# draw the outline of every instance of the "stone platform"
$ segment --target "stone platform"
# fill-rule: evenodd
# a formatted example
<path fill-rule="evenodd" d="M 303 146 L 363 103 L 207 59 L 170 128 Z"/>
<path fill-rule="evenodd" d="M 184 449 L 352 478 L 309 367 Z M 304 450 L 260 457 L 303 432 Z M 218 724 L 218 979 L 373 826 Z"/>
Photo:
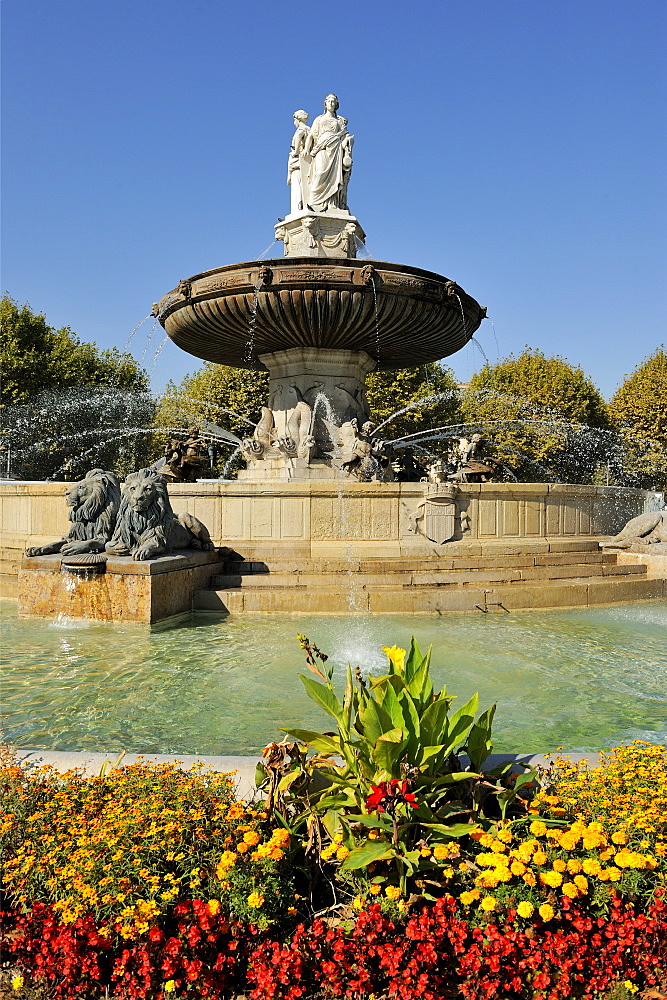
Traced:
<path fill-rule="evenodd" d="M 365 483 L 345 480 L 277 483 L 209 481 L 168 487 L 174 511 L 188 510 L 206 524 L 216 545 L 233 550 L 217 568 L 209 563 L 210 554 L 195 553 L 188 585 L 196 609 L 241 612 L 392 612 L 439 613 L 501 603 L 510 609 L 579 606 L 666 597 L 667 568 L 648 569 L 631 553 L 601 553 L 599 543 L 653 503 L 655 497 L 641 490 L 556 484 L 494 484 Z M 22 549 L 52 541 L 68 530 L 63 498 L 65 483 L 1 483 L 0 492 L 4 531 L 1 544 L 6 596 L 15 596 Z M 134 573 L 117 573 L 115 604 L 119 620 L 129 620 L 129 600 L 142 609 L 142 621 L 156 621 L 158 598 L 172 615 L 191 608 L 175 580 L 158 581 L 160 560 L 134 564 Z M 146 573 L 153 579 L 154 599 L 146 596 Z"/>
<path fill-rule="evenodd" d="M 61 555 L 23 557 L 18 582 L 18 615 L 52 617 L 60 613 L 70 617 L 120 622 L 157 623 L 191 612 L 194 592 L 206 586 L 220 564 L 218 552 L 195 551 L 168 555 L 138 563 L 130 557 L 108 557 L 105 573 L 81 577 L 61 572 Z"/>

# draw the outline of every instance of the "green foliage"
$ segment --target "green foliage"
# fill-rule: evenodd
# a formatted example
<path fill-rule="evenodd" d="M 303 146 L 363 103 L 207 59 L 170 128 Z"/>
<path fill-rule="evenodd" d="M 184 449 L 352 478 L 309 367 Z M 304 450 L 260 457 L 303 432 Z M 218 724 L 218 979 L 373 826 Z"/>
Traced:
<path fill-rule="evenodd" d="M 493 366 L 487 365 L 473 377 L 463 397 L 461 408 L 464 421 L 480 425 L 479 430 L 493 440 L 495 457 L 505 462 L 521 481 L 540 481 L 546 478 L 577 482 L 591 482 L 608 449 L 609 437 L 604 433 L 610 426 L 606 404 L 592 382 L 581 369 L 558 357 L 547 358 L 542 352 L 527 347 L 519 357 L 510 356 Z M 506 426 L 505 422 L 522 421 L 522 425 Z M 588 428 L 598 429 L 592 433 Z"/>
<path fill-rule="evenodd" d="M 453 423 L 458 419 L 459 394 L 457 384 L 450 370 L 438 363 L 430 363 L 425 365 L 392 371 L 373 372 L 366 377 L 366 393 L 372 418 L 379 424 L 394 412 L 428 397 L 438 394 L 446 394 L 444 399 L 428 403 L 422 406 L 415 406 L 390 422 L 382 433 L 387 438 L 395 438 L 432 427 Z"/>
<path fill-rule="evenodd" d="M 101 351 L 93 344 L 81 342 L 68 326 L 57 330 L 48 325 L 44 315 L 33 313 L 26 303 L 21 307 L 7 295 L 0 302 L 0 320 L 1 328 L 0 359 L 3 375 L 0 400 L 4 404 L 25 404 L 38 393 L 50 389 L 78 386 L 113 387 L 121 390 L 143 392 L 148 390 L 147 372 L 138 367 L 132 356 L 114 349 Z"/>
<path fill-rule="evenodd" d="M 300 675 L 308 696 L 334 720 L 334 731 L 283 730 L 298 741 L 281 755 L 275 744 L 257 776 L 270 787 L 269 804 L 283 815 L 287 824 L 296 829 L 305 824 L 311 844 L 327 837 L 332 843 L 322 853 L 322 858 L 343 860 L 341 872 L 354 871 L 379 861 L 390 862 L 403 890 L 420 873 L 436 874 L 426 846 L 444 844 L 471 833 L 491 818 L 505 817 L 509 809 L 524 811 L 517 794 L 520 784 L 512 788 L 482 773 L 482 766 L 492 749 L 491 730 L 495 706 L 478 715 L 478 694 L 450 715 L 452 700 L 445 688 L 435 692 L 430 673 L 430 650 L 424 657 L 413 637 L 409 651 L 387 647 L 388 673 L 366 679 L 348 667 L 342 702 L 333 688 L 333 668 L 326 666 L 326 657 L 302 635 L 307 664 L 318 679 Z M 304 744 L 316 754 L 307 760 Z"/>
<path fill-rule="evenodd" d="M 114 350 L 99 351 L 94 344 L 81 343 L 68 327 L 57 330 L 48 325 L 44 316 L 34 314 L 27 305 L 20 307 L 6 295 L 0 303 L 2 338 L 0 353 L 2 364 L 3 457 L 0 474 L 23 479 L 78 479 L 92 467 L 103 467 L 123 475 L 151 461 L 148 437 L 136 431 L 151 425 L 154 408 L 148 389 L 147 375 L 130 355 Z"/>
<path fill-rule="evenodd" d="M 624 437 L 628 453 L 628 462 L 639 478 L 636 484 L 655 489 L 664 489 L 667 484 L 666 454 L 667 450 L 667 356 L 664 347 L 660 347 L 631 373 L 626 378 L 611 400 L 609 407 L 611 418 Z"/>

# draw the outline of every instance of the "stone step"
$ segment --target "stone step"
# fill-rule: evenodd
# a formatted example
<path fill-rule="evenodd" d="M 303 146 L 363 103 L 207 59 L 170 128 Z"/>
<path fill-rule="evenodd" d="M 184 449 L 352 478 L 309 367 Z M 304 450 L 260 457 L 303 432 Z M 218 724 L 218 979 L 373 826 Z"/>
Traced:
<path fill-rule="evenodd" d="M 583 550 L 566 553 L 556 553 L 540 555 L 506 556 L 489 555 L 484 556 L 417 558 L 372 558 L 286 560 L 272 559 L 267 562 L 226 560 L 225 571 L 227 575 L 239 575 L 275 573 L 286 574 L 315 573 L 319 574 L 380 573 L 398 573 L 418 571 L 482 570 L 506 568 L 513 569 L 540 566 L 556 566 L 586 564 L 599 565 L 616 563 L 615 553 Z"/>
<path fill-rule="evenodd" d="M 509 612 L 535 608 L 583 607 L 667 597 L 667 581 L 634 574 L 626 577 L 571 578 L 546 584 L 542 581 L 528 581 L 488 587 L 472 584 L 461 584 L 448 587 L 409 587 L 377 586 L 365 588 L 354 587 L 347 591 L 339 587 L 300 588 L 296 591 L 280 587 L 203 590 L 195 592 L 193 610 L 223 613 L 344 614 L 363 612 L 417 614 L 471 611 L 488 606 L 489 611 L 503 611 L 497 605 L 502 604 Z"/>
<path fill-rule="evenodd" d="M 340 587 L 352 585 L 361 587 L 452 586 L 459 584 L 512 583 L 520 581 L 546 581 L 558 579 L 617 576 L 646 576 L 646 567 L 640 564 L 622 564 L 606 561 L 602 564 L 575 563 L 552 566 L 544 565 L 510 568 L 453 570 L 437 566 L 402 572 L 349 572 L 345 575 L 326 571 L 318 572 L 296 572 L 230 573 L 216 575 L 211 581 L 212 588 L 224 590 L 241 588 L 331 588 L 334 576 Z"/>

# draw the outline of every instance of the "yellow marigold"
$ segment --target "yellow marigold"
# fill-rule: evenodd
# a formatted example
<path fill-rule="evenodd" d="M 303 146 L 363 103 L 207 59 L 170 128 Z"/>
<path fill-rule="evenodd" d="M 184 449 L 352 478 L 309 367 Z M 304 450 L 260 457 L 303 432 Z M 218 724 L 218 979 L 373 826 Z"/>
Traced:
<path fill-rule="evenodd" d="M 578 858 L 568 859 L 567 866 L 568 873 L 575 874 L 582 870 L 582 863 Z"/>
<path fill-rule="evenodd" d="M 555 911 L 551 905 L 546 903 L 540 905 L 538 912 L 543 921 L 547 922 L 553 919 Z"/>
<path fill-rule="evenodd" d="M 333 857 L 336 852 L 337 848 L 335 842 L 326 847 L 320 852 L 320 856 L 322 860 L 327 861 Z"/>
<path fill-rule="evenodd" d="M 532 860 L 534 864 L 539 865 L 544 865 L 547 861 L 547 855 L 542 851 L 537 850 L 533 855 Z"/>
<path fill-rule="evenodd" d="M 243 854 L 247 853 L 249 849 L 249 845 L 242 841 L 235 845 L 237 854 Z"/>
<path fill-rule="evenodd" d="M 517 907 L 517 912 L 520 917 L 527 919 L 533 915 L 534 911 L 534 906 L 531 902 L 527 901 L 521 901 Z"/>
<path fill-rule="evenodd" d="M 581 865 L 581 868 L 587 875 L 594 876 L 598 875 L 602 867 L 599 861 L 594 858 L 584 859 Z"/>
<path fill-rule="evenodd" d="M 573 880 L 572 880 L 577 887 L 582 893 L 586 893 L 588 890 L 588 881 L 584 875 L 579 874 L 574 876 Z"/>
<path fill-rule="evenodd" d="M 489 846 L 489 847 L 492 852 L 499 854 L 503 854 L 507 849 L 507 845 L 500 840 L 494 838 Z"/>
<path fill-rule="evenodd" d="M 527 871 L 522 876 L 523 880 L 528 886 L 533 887 L 536 885 L 537 879 L 533 872 Z"/>
<path fill-rule="evenodd" d="M 531 823 L 529 828 L 531 833 L 536 837 L 544 836 L 547 832 L 547 826 L 542 820 L 536 820 Z"/>
<path fill-rule="evenodd" d="M 464 905 L 468 906 L 480 897 L 481 894 L 478 888 L 471 890 L 462 892 L 460 896 L 460 900 Z"/>
<path fill-rule="evenodd" d="M 563 881 L 563 876 L 557 871 L 548 871 L 539 875 L 540 882 L 553 888 L 559 887 Z"/>
<path fill-rule="evenodd" d="M 518 860 L 516 860 L 511 863 L 510 870 L 513 875 L 518 876 L 523 875 L 526 870 L 526 867 L 524 863 Z"/>
<path fill-rule="evenodd" d="M 436 844 L 433 850 L 433 855 L 436 860 L 446 860 L 449 856 L 449 846 L 442 844 Z"/>
<path fill-rule="evenodd" d="M 173 993 L 176 989 L 176 985 L 175 980 L 169 979 L 163 984 L 163 988 L 165 993 Z"/>
<path fill-rule="evenodd" d="M 260 842 L 261 838 L 258 832 L 253 830 L 250 830 L 244 834 L 243 841 L 250 846 L 255 846 Z"/>
<path fill-rule="evenodd" d="M 279 847 L 276 846 L 271 849 L 270 858 L 277 861 L 284 859 L 284 851 Z M 337 853 L 339 858 L 343 857 L 341 856 L 340 849 Z M 343 850 L 348 850 L 344 848 Z"/>
<path fill-rule="evenodd" d="M 508 844 L 513 840 L 513 836 L 510 830 L 506 828 L 502 828 L 504 829 L 499 830 L 496 835 L 497 839 L 506 844 Z"/>
<path fill-rule="evenodd" d="M 431 850 L 427 847 L 422 847 L 420 850 L 420 856 L 423 857 L 431 857 Z"/>
<path fill-rule="evenodd" d="M 623 831 L 617 831 L 612 834 L 611 839 L 612 842 L 617 845 L 624 845 L 628 843 L 628 837 Z"/>
<path fill-rule="evenodd" d="M 483 888 L 496 888 L 500 880 L 499 879 L 496 872 L 485 871 L 480 873 L 475 880 L 475 884 Z"/>
<path fill-rule="evenodd" d="M 247 897 L 247 901 L 248 905 L 252 908 L 261 908 L 264 903 L 264 897 L 261 893 L 253 892 Z"/>
<path fill-rule="evenodd" d="M 363 898 L 361 896 L 357 895 L 354 899 L 352 903 L 353 908 L 357 910 L 361 910 L 363 908 L 364 902 Z"/>
<path fill-rule="evenodd" d="M 485 896 L 481 901 L 480 906 L 482 910 L 488 911 L 492 911 L 496 909 L 496 899 L 491 896 Z"/>
<path fill-rule="evenodd" d="M 341 844 L 336 850 L 336 856 L 339 860 L 343 861 L 350 855 L 350 851 L 346 846 Z M 283 852 L 281 850 L 281 857 Z"/>
<path fill-rule="evenodd" d="M 562 887 L 562 891 L 563 895 L 573 899 L 578 897 L 579 891 L 577 885 L 572 882 L 565 882 Z"/>
<path fill-rule="evenodd" d="M 484 847 L 489 848 L 492 843 L 493 843 L 495 838 L 491 834 L 485 833 L 479 838 L 479 843 Z"/>
<path fill-rule="evenodd" d="M 11 985 L 13 990 L 17 990 L 21 989 L 24 984 L 24 978 L 22 974 L 18 974 L 11 979 Z"/>
<path fill-rule="evenodd" d="M 210 914 L 214 916 L 220 912 L 221 906 L 220 901 L 216 899 L 212 899 L 208 901 L 207 907 Z"/>
<path fill-rule="evenodd" d="M 287 913 L 291 916 L 295 916 L 297 913 L 297 909 L 293 906 L 291 906 L 287 908 Z"/>
<path fill-rule="evenodd" d="M 402 894 L 400 888 L 395 886 L 387 886 L 385 890 L 385 895 L 391 900 L 395 900 L 399 898 Z"/>
<path fill-rule="evenodd" d="M 372 883 L 369 890 L 372 895 L 377 895 L 381 893 L 381 885 L 378 883 Z"/>
<path fill-rule="evenodd" d="M 235 864 L 237 857 L 236 853 L 233 851 L 227 850 L 222 853 L 218 863 L 218 868 L 226 868 L 231 867 Z"/>

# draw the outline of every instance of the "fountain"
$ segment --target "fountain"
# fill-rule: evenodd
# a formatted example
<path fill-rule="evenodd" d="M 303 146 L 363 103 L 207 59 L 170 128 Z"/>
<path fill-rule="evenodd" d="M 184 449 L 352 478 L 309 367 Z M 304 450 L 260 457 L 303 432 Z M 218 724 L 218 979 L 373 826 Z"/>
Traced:
<path fill-rule="evenodd" d="M 234 481 L 198 479 L 206 463 L 203 431 L 191 433 L 189 442 L 173 443 L 164 467 L 172 503 L 205 523 L 215 544 L 229 547 L 220 573 L 195 590 L 192 606 L 197 610 L 349 613 L 355 611 L 402 613 L 578 606 L 666 596 L 664 573 L 647 572 L 645 560 L 600 549 L 600 537 L 616 534 L 628 520 L 657 506 L 654 496 L 641 489 L 549 483 L 503 482 L 478 450 L 485 427 L 447 428 L 387 440 L 387 432 L 373 423 L 364 391 L 366 374 L 440 360 L 468 344 L 487 312 L 452 279 L 420 268 L 358 257 L 366 234 L 348 206 L 353 140 L 334 95 L 327 95 L 324 112 L 309 125 L 306 111 L 294 113 L 295 130 L 288 158 L 290 213 L 276 224 L 275 237 L 284 244 L 284 257 L 223 265 L 182 280 L 153 306 L 152 314 L 175 344 L 191 355 L 214 362 L 269 373 L 269 392 L 260 419 L 247 438 L 226 437 L 247 464 Z M 39 545 L 61 532 L 60 489 L 56 484 L 5 484 L 2 491 L 13 521 L 5 551 Z M 461 473 L 448 483 L 446 471 L 423 478 L 411 452 L 398 461 L 396 450 L 421 448 L 435 436 L 458 437 L 473 434 Z M 399 464 L 405 481 L 396 481 L 393 467 Z"/>

